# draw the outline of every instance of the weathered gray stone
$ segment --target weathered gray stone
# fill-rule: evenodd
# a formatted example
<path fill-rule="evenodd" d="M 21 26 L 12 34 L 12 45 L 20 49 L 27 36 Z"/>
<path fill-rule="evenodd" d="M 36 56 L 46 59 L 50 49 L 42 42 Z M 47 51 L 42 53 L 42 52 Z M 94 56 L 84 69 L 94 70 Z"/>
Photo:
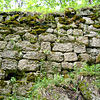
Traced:
<path fill-rule="evenodd" d="M 73 30 L 72 29 L 68 29 L 67 32 L 68 35 L 72 35 L 73 34 Z"/>
<path fill-rule="evenodd" d="M 11 93 L 11 90 L 12 86 L 11 86 L 9 81 L 4 81 L 0 80 L 2 81 L 0 82 L 4 84 L 0 84 L 0 95 L 7 95 Z"/>
<path fill-rule="evenodd" d="M 7 43 L 6 41 L 0 41 L 0 49 L 4 49 L 6 47 Z"/>
<path fill-rule="evenodd" d="M 3 20 L 3 16 L 1 14 L 0 16 L 0 22 L 4 21 Z"/>
<path fill-rule="evenodd" d="M 100 47 L 100 39 L 95 37 L 90 40 L 90 45 L 89 43 L 90 47 Z"/>
<path fill-rule="evenodd" d="M 80 68 L 85 66 L 85 63 L 83 62 L 74 62 L 74 66 Z"/>
<path fill-rule="evenodd" d="M 76 43 L 74 46 L 74 52 L 77 53 L 82 53 L 86 52 L 86 46 L 85 45 Z"/>
<path fill-rule="evenodd" d="M 76 24 L 75 23 L 75 22 L 72 23 L 68 25 L 68 26 L 72 28 L 77 28 Z"/>
<path fill-rule="evenodd" d="M 32 50 L 36 51 L 39 50 L 39 46 L 40 48 L 39 43 L 32 44 L 28 41 L 20 41 L 22 42 L 17 42 L 16 45 L 17 47 L 22 49 L 23 50 Z"/>
<path fill-rule="evenodd" d="M 37 36 L 29 33 L 27 33 L 23 35 L 24 40 L 26 40 L 33 43 L 37 41 Z"/>
<path fill-rule="evenodd" d="M 53 33 L 54 30 L 51 28 L 49 28 L 45 31 L 48 33 Z"/>
<path fill-rule="evenodd" d="M 3 59 L 2 62 L 2 69 L 5 70 L 16 70 L 17 66 L 17 61 L 13 59 Z"/>
<path fill-rule="evenodd" d="M 50 53 L 47 57 L 47 59 L 51 61 L 55 61 L 59 62 L 63 61 L 63 54 L 60 52 L 50 52 Z"/>
<path fill-rule="evenodd" d="M 23 58 L 30 59 L 38 60 L 45 59 L 45 54 L 41 52 L 28 51 L 27 53 L 23 55 Z"/>
<path fill-rule="evenodd" d="M 21 37 L 18 35 L 12 34 L 10 34 L 6 36 L 5 39 L 7 41 L 17 41 L 21 40 Z"/>
<path fill-rule="evenodd" d="M 84 36 L 89 37 L 95 37 L 99 34 L 97 32 L 91 31 L 90 30 L 89 34 L 84 35 Z"/>
<path fill-rule="evenodd" d="M 12 32 L 9 30 L 5 30 L 1 29 L 0 32 L 2 34 L 10 34 Z"/>
<path fill-rule="evenodd" d="M 66 36 L 59 36 L 58 38 L 59 42 L 63 43 L 68 42 L 73 42 L 75 39 L 75 37 L 70 35 Z"/>
<path fill-rule="evenodd" d="M 47 73 L 51 73 L 55 74 L 56 73 L 61 72 L 61 64 L 56 62 L 48 61 L 46 61 L 43 65 L 42 67 L 41 65 L 41 70 L 45 70 Z"/>
<path fill-rule="evenodd" d="M 97 56 L 100 50 L 96 49 L 97 48 L 91 49 L 93 48 L 87 48 L 87 53 L 88 53 L 93 56 Z"/>
<path fill-rule="evenodd" d="M 68 53 L 64 53 L 64 61 L 77 61 L 78 59 L 77 54 L 72 52 Z"/>
<path fill-rule="evenodd" d="M 3 40 L 4 40 L 3 34 L 0 34 L 0 41 Z"/>
<path fill-rule="evenodd" d="M 54 42 L 55 42 L 56 38 L 57 39 L 56 35 L 52 34 L 40 34 L 39 37 L 40 42 L 41 41 Z"/>
<path fill-rule="evenodd" d="M 57 33 L 58 35 L 62 35 L 62 36 L 68 33 L 63 29 L 58 29 Z"/>
<path fill-rule="evenodd" d="M 34 61 L 25 59 L 21 59 L 18 64 L 18 69 L 22 71 L 35 71 L 39 69 L 39 65 L 37 61 Z"/>
<path fill-rule="evenodd" d="M 62 63 L 62 68 L 65 69 L 72 69 L 73 67 L 73 63 L 63 62 Z"/>
<path fill-rule="evenodd" d="M 83 31 L 80 29 L 74 29 L 73 31 L 73 35 L 78 35 L 79 36 L 83 35 Z"/>
<path fill-rule="evenodd" d="M 78 58 L 79 58 L 80 61 L 85 62 L 89 62 L 91 59 L 89 54 L 85 53 L 83 54 L 79 54 Z"/>
<path fill-rule="evenodd" d="M 88 31 L 100 31 L 99 27 L 98 29 L 94 27 L 92 26 L 94 25 L 91 25 L 87 27 L 88 29 Z"/>
<path fill-rule="evenodd" d="M 2 53 L 2 57 L 5 58 L 15 58 L 15 60 L 18 56 L 18 52 L 16 51 L 4 50 Z"/>
<path fill-rule="evenodd" d="M 76 37 L 76 41 L 83 44 L 88 45 L 88 37 L 82 36 L 78 36 L 80 37 Z"/>
<path fill-rule="evenodd" d="M 55 51 L 68 52 L 73 50 L 73 44 L 71 43 L 54 43 L 54 46 L 52 50 Z"/>
<path fill-rule="evenodd" d="M 94 24 L 94 22 L 95 21 L 91 20 L 91 18 L 85 17 L 82 18 L 86 20 L 86 24 Z"/>
<path fill-rule="evenodd" d="M 41 51 L 45 52 L 43 51 L 47 50 L 45 51 L 51 51 L 51 49 L 50 42 L 42 42 L 41 45 Z"/>

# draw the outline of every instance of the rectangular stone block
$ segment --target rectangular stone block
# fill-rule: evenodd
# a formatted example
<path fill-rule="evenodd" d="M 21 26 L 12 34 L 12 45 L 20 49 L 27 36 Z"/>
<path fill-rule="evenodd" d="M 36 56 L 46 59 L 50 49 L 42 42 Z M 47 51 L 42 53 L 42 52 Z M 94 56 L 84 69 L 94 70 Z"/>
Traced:
<path fill-rule="evenodd" d="M 43 52 L 47 51 L 51 51 L 51 49 L 50 42 L 42 42 L 41 45 L 41 51 Z"/>
<path fill-rule="evenodd" d="M 59 52 L 51 52 L 49 53 L 51 54 L 47 55 L 47 59 L 51 61 L 55 61 L 59 62 L 63 61 L 63 53 Z"/>
<path fill-rule="evenodd" d="M 5 41 L 0 41 L 0 48 L 1 50 L 5 48 L 7 44 L 7 42 Z"/>
<path fill-rule="evenodd" d="M 78 55 L 78 59 L 83 62 L 87 62 L 91 60 L 91 58 L 89 54 L 85 53 L 84 54 L 80 54 Z"/>
<path fill-rule="evenodd" d="M 41 68 L 41 70 L 43 70 L 48 73 L 53 73 L 54 74 L 60 72 L 61 72 L 61 64 L 56 62 L 49 61 L 45 61 L 47 62 L 44 62 L 44 64 Z"/>
<path fill-rule="evenodd" d="M 86 52 L 86 46 L 82 44 L 75 43 L 74 48 L 74 52 L 77 53 L 82 53 Z"/>
<path fill-rule="evenodd" d="M 2 65 L 1 69 L 6 70 L 16 70 L 17 68 L 17 61 L 13 59 L 3 59 L 2 61 Z"/>
<path fill-rule="evenodd" d="M 76 37 L 76 41 L 82 44 L 88 45 L 88 37 L 82 36 L 78 36 L 80 37 Z"/>
<path fill-rule="evenodd" d="M 41 41 L 54 42 L 55 42 L 56 38 L 57 39 L 56 35 L 52 34 L 40 34 L 39 37 L 40 42 Z"/>
<path fill-rule="evenodd" d="M 40 46 L 39 47 L 39 43 L 32 44 L 28 41 L 20 41 L 22 42 L 18 42 L 15 44 L 16 48 L 14 49 L 19 48 L 23 50 L 27 50 L 25 51 L 31 50 L 35 51 L 39 50 Z M 13 44 L 9 44 L 11 45 Z M 10 46 L 10 47 L 11 47 L 12 46 Z"/>
<path fill-rule="evenodd" d="M 73 69 L 73 63 L 66 62 L 62 62 L 62 69 Z"/>
<path fill-rule="evenodd" d="M 64 53 L 64 61 L 77 61 L 78 59 L 77 54 L 72 52 L 68 53 Z"/>
<path fill-rule="evenodd" d="M 45 54 L 41 52 L 29 51 L 27 52 L 25 52 L 27 53 L 23 55 L 23 58 L 29 59 L 38 60 L 45 59 Z"/>
<path fill-rule="evenodd" d="M 5 58 L 16 58 L 18 56 L 18 52 L 16 51 L 4 50 L 2 53 L 2 57 Z"/>
<path fill-rule="evenodd" d="M 52 50 L 55 51 L 68 52 L 69 52 L 73 50 L 73 44 L 71 43 L 54 43 L 54 46 Z"/>
<path fill-rule="evenodd" d="M 91 39 L 90 42 L 89 46 L 92 47 L 100 47 L 100 38 L 97 38 L 95 37 Z"/>
<path fill-rule="evenodd" d="M 25 59 L 23 59 L 19 61 L 18 65 L 18 69 L 22 71 L 35 71 L 39 69 L 39 62 L 38 61 L 34 61 Z"/>
<path fill-rule="evenodd" d="M 84 35 L 83 34 L 83 31 L 80 29 L 74 29 L 73 31 L 73 35 L 80 36 Z"/>

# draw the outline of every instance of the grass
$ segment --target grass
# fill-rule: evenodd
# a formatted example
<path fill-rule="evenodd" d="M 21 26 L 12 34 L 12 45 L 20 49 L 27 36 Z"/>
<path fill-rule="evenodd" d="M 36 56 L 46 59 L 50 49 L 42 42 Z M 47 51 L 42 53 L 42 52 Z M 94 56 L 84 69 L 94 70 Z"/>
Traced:
<path fill-rule="evenodd" d="M 98 65 L 94 65 L 90 66 L 86 65 L 84 67 L 80 68 L 74 67 L 74 71 L 66 73 L 68 74 L 68 78 L 64 78 L 63 75 L 57 74 L 54 75 L 53 78 L 49 78 L 45 77 L 42 79 L 38 78 L 35 82 L 33 86 L 33 88 L 32 86 L 29 92 L 28 98 L 24 98 L 24 99 L 25 100 L 48 100 L 46 96 L 43 95 L 47 93 L 44 92 L 48 91 L 52 91 L 54 86 L 59 87 L 61 87 L 66 86 L 64 87 L 73 89 L 70 91 L 78 91 L 79 83 L 81 83 L 82 85 L 84 82 L 83 80 L 83 83 L 82 82 L 81 76 L 82 77 L 84 77 L 82 78 L 86 77 L 93 80 L 91 81 L 93 82 L 89 83 L 89 85 L 92 84 L 98 88 L 99 90 L 100 88 L 100 64 L 96 64 Z M 16 97 L 16 93 L 14 94 L 13 95 L 13 96 L 6 100 L 23 100 L 23 99 L 19 99 Z M 15 78 L 11 78 L 11 82 L 12 84 L 15 83 L 16 79 Z M 58 94 L 54 93 L 56 96 L 53 97 L 57 99 L 54 100 L 58 100 L 59 96 Z M 51 92 L 50 92 L 51 94 L 53 93 Z M 85 88 L 87 88 L 86 86 Z M 16 87 L 15 88 L 16 90 Z"/>

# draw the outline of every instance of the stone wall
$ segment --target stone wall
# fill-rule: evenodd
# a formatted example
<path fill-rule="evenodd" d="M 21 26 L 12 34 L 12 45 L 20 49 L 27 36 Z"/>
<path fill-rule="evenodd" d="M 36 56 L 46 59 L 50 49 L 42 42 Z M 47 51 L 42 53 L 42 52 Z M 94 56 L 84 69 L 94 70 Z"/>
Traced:
<path fill-rule="evenodd" d="M 8 95 L 12 93 L 13 93 L 13 87 L 11 86 L 9 81 L 11 77 L 14 77 L 21 82 L 25 82 L 24 84 L 20 84 L 17 91 L 16 92 L 18 96 L 27 96 L 27 91 L 36 77 L 41 77 L 45 74 L 49 77 L 54 74 L 56 73 L 60 73 L 64 75 L 66 75 L 67 71 L 73 70 L 73 66 L 82 67 L 84 63 L 85 62 L 89 64 L 93 64 L 100 63 L 100 6 L 96 6 L 96 7 L 80 9 L 81 10 L 76 11 L 70 8 L 66 9 L 64 13 L 51 13 L 46 15 L 42 15 L 38 13 L 24 12 L 0 12 L 0 95 Z M 25 91 L 23 92 L 20 91 Z"/>

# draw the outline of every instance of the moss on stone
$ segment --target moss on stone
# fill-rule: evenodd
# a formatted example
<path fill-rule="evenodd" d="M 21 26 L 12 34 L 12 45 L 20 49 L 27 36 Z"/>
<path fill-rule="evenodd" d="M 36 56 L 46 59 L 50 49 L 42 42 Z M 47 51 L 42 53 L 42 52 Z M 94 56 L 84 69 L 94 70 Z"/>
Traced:
<path fill-rule="evenodd" d="M 40 34 L 45 32 L 46 30 L 47 29 L 42 29 L 40 28 L 35 30 L 37 34 Z"/>
<path fill-rule="evenodd" d="M 88 83 L 84 80 L 79 83 L 79 88 L 82 94 L 86 100 L 92 100 L 92 96 L 91 98 L 92 93 L 89 89 L 89 83 Z"/>
<path fill-rule="evenodd" d="M 27 76 L 27 79 L 26 80 L 30 82 L 34 82 L 36 78 L 36 77 L 32 72 L 30 75 L 30 72 Z"/>
<path fill-rule="evenodd" d="M 11 22 L 12 21 L 16 20 L 19 16 L 19 14 L 17 14 L 15 15 L 10 17 Z"/>
<path fill-rule="evenodd" d="M 5 82 L 4 81 L 4 80 L 0 80 L 0 86 L 4 87 L 8 84 Z"/>
<path fill-rule="evenodd" d="M 1 23 L 8 25 L 12 24 L 15 25 L 19 25 L 19 22 L 15 21 L 8 20 Z"/>
<path fill-rule="evenodd" d="M 78 20 L 82 23 L 85 23 L 87 21 L 85 19 L 81 18 Z"/>
<path fill-rule="evenodd" d="M 100 25 L 98 24 L 93 24 L 93 27 L 98 28 L 100 28 Z"/>
<path fill-rule="evenodd" d="M 72 8 L 66 8 L 64 12 L 64 15 L 69 17 L 69 18 L 73 17 L 76 13 L 76 11 Z"/>
<path fill-rule="evenodd" d="M 4 96 L 0 96 L 0 100 L 4 100 Z"/>

